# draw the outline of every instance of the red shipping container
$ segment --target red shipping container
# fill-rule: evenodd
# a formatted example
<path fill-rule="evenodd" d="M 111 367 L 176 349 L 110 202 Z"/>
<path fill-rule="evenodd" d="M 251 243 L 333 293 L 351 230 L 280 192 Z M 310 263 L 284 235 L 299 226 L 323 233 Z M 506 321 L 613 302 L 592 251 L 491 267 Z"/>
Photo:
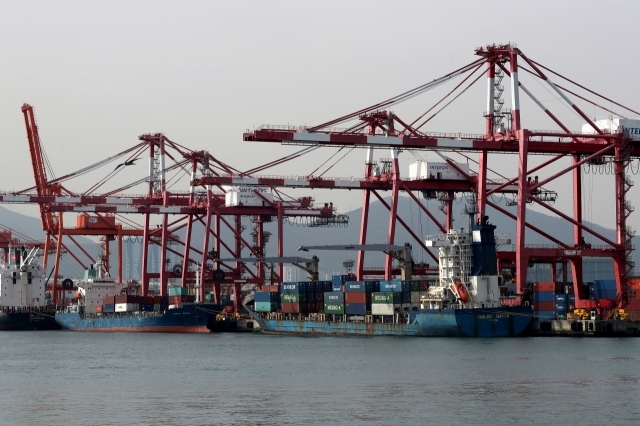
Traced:
<path fill-rule="evenodd" d="M 96 308 L 96 312 L 98 313 L 102 313 L 103 311 L 103 305 L 97 305 Z"/>
<path fill-rule="evenodd" d="M 125 303 L 129 303 L 128 298 L 131 296 L 123 295 L 118 295 L 120 296 L 115 296 L 115 304 Z M 132 301 L 131 303 L 133 303 Z"/>
<path fill-rule="evenodd" d="M 282 303 L 281 306 L 281 312 L 284 313 L 306 313 L 306 308 L 307 308 L 306 304 L 292 303 L 288 302 L 286 303 Z"/>
<path fill-rule="evenodd" d="M 153 304 L 162 304 L 165 300 L 166 302 L 166 297 L 160 296 L 153 296 Z"/>
<path fill-rule="evenodd" d="M 103 298 L 103 304 L 110 305 L 115 304 L 115 296 L 107 296 Z"/>
<path fill-rule="evenodd" d="M 533 286 L 533 291 L 536 292 L 555 292 L 556 290 L 556 282 L 535 282 Z"/>
<path fill-rule="evenodd" d="M 555 301 L 536 301 L 538 302 L 534 302 L 534 311 L 554 311 L 556 310 Z"/>
<path fill-rule="evenodd" d="M 181 303 L 190 303 L 194 302 L 195 298 L 193 295 L 184 295 L 180 296 L 169 296 L 168 299 L 168 304 L 173 305 Z"/>
<path fill-rule="evenodd" d="M 345 301 L 345 303 L 366 304 L 366 293 L 364 292 L 347 292 L 344 297 Z"/>

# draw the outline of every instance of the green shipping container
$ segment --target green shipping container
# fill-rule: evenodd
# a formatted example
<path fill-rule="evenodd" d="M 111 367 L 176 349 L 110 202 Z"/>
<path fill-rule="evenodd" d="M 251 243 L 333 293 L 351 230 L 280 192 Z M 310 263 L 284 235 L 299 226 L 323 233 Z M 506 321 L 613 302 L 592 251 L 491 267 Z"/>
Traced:
<path fill-rule="evenodd" d="M 255 311 L 260 312 L 276 312 L 277 310 L 277 303 L 273 302 L 255 302 L 255 306 L 254 307 Z"/>
<path fill-rule="evenodd" d="M 306 293 L 283 293 L 279 296 L 281 296 L 281 302 L 284 303 L 306 303 Z"/>
<path fill-rule="evenodd" d="M 179 296 L 188 295 L 188 288 L 186 287 L 169 287 L 169 296 Z"/>
<path fill-rule="evenodd" d="M 420 291 L 419 285 L 419 281 L 411 281 L 411 285 L 410 286 L 411 292 L 416 292 Z"/>
<path fill-rule="evenodd" d="M 344 304 L 340 303 L 325 303 L 324 306 L 324 310 L 325 314 L 344 314 Z"/>
<path fill-rule="evenodd" d="M 206 294 L 205 295 L 205 300 L 208 301 L 214 301 L 214 295 L 210 293 Z"/>
<path fill-rule="evenodd" d="M 401 303 L 401 293 L 376 292 L 372 292 L 371 295 L 371 304 L 397 304 Z"/>

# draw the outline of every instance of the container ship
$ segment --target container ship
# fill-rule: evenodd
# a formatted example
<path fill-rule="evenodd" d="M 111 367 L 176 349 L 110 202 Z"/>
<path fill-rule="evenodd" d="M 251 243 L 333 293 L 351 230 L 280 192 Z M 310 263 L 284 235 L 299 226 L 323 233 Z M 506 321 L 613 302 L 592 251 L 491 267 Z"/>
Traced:
<path fill-rule="evenodd" d="M 144 296 L 121 294 L 126 289 L 124 285 L 107 276 L 103 276 L 102 269 L 90 267 L 85 273 L 84 283 L 78 285 L 79 291 L 76 303 L 55 314 L 55 321 L 65 330 L 92 332 L 162 332 L 185 333 L 208 333 L 214 328 L 217 316 L 222 310 L 219 304 L 208 303 L 195 303 L 195 296 L 189 295 L 186 287 L 169 287 L 169 296 Z"/>
<path fill-rule="evenodd" d="M 408 280 L 366 281 L 349 281 L 347 276 L 334 276 L 331 281 L 301 282 L 285 282 L 280 286 L 268 286 L 265 291 L 254 293 L 254 317 L 264 333 L 289 333 L 309 335 L 417 336 L 494 337 L 518 336 L 524 333 L 532 319 L 533 311 L 531 306 L 504 306 L 500 293 L 495 244 L 507 244 L 508 241 L 495 241 L 495 228 L 485 218 L 482 223 L 472 225 L 468 230 L 450 230 L 447 234 L 427 237 L 427 245 L 437 248 L 439 257 L 439 278 L 433 282 Z"/>
<path fill-rule="evenodd" d="M 39 248 L 26 249 L 23 247 L 10 249 L 10 261 L 0 263 L 0 330 L 50 330 L 61 329 L 54 319 L 55 307 L 49 304 L 46 298 L 45 287 L 46 279 L 45 274 L 38 262 Z"/>

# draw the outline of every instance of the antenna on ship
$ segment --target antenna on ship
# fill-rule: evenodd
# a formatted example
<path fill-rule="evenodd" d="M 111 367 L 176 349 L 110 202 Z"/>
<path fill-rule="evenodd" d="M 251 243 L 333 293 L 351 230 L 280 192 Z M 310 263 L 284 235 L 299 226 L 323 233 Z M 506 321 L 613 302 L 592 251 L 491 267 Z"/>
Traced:
<path fill-rule="evenodd" d="M 475 225 L 474 217 L 476 217 L 478 213 L 477 192 L 473 192 L 466 194 L 465 199 L 466 197 L 467 203 L 463 209 L 463 213 L 469 216 L 469 225 L 468 232 L 472 232 L 474 223 Z"/>

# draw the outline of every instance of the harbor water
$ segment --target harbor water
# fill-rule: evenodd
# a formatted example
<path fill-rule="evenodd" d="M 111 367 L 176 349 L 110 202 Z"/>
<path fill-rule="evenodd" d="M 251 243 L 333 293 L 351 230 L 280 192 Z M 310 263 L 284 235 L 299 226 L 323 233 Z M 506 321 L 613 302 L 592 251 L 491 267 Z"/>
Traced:
<path fill-rule="evenodd" d="M 640 338 L 511 338 L 499 339 L 359 337 L 344 338 L 334 337 L 310 338 L 285 336 L 229 334 L 196 335 L 125 333 L 1 332 L 0 359 L 0 425 L 122 425 L 311 424 L 387 425 L 392 424 L 597 424 L 620 425 L 640 424 Z"/>

